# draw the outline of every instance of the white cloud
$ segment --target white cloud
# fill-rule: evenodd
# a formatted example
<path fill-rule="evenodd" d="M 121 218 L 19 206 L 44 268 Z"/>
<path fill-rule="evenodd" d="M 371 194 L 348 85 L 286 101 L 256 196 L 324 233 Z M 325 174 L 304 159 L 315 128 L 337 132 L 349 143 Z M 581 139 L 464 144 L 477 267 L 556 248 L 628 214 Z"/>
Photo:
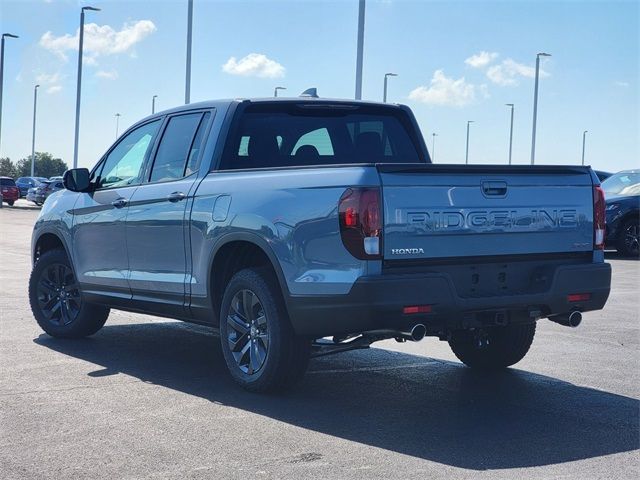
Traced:
<path fill-rule="evenodd" d="M 535 69 L 536 68 L 515 62 L 512 58 L 508 58 L 498 65 L 490 66 L 486 74 L 488 79 L 494 83 L 501 86 L 516 86 L 520 77 L 533 78 L 535 77 Z M 548 73 L 541 69 L 540 70 L 540 78 L 549 77 Z"/>
<path fill-rule="evenodd" d="M 58 72 L 50 74 L 41 73 L 36 76 L 36 82 L 44 88 L 46 88 L 46 93 L 56 93 L 60 92 L 63 88 L 61 84 L 66 76 Z"/>
<path fill-rule="evenodd" d="M 285 67 L 277 62 L 268 58 L 266 55 L 254 53 L 251 53 L 239 60 L 232 56 L 222 67 L 223 71 L 231 75 L 250 76 L 254 76 L 264 78 L 282 78 L 285 74 Z"/>
<path fill-rule="evenodd" d="M 496 52 L 492 52 L 482 51 L 480 53 L 473 55 L 465 60 L 466 64 L 474 68 L 482 68 L 488 65 L 500 55 Z"/>
<path fill-rule="evenodd" d="M 615 85 L 619 87 L 623 87 L 626 88 L 630 86 L 629 82 L 623 81 L 615 81 L 614 84 Z"/>
<path fill-rule="evenodd" d="M 96 77 L 109 80 L 114 80 L 118 78 L 118 72 L 114 70 L 110 71 L 98 70 L 95 74 Z"/>
<path fill-rule="evenodd" d="M 420 102 L 433 105 L 463 107 L 473 102 L 476 97 L 476 86 L 466 82 L 465 78 L 454 79 L 446 76 L 442 70 L 436 70 L 434 74 L 429 86 L 420 86 L 410 92 L 409 98 Z"/>
<path fill-rule="evenodd" d="M 41 73 L 36 76 L 36 83 L 43 85 L 60 83 L 63 78 L 63 76 L 58 72 L 51 74 Z"/>
<path fill-rule="evenodd" d="M 100 26 L 94 23 L 86 24 L 84 32 L 84 62 L 94 66 L 98 57 L 105 55 L 112 55 L 126 52 L 149 35 L 156 31 L 156 27 L 151 20 L 141 20 L 134 23 L 127 23 L 118 31 L 107 25 Z M 74 51 L 78 49 L 79 28 L 73 36 L 69 34 L 57 36 L 48 30 L 40 39 L 39 45 L 66 60 L 68 51 Z"/>

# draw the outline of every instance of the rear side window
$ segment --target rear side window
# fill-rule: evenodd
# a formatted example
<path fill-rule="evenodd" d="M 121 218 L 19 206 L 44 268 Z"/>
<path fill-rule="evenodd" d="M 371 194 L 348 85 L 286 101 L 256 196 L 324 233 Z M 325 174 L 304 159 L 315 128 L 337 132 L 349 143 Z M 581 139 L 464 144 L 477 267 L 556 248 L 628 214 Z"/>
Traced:
<path fill-rule="evenodd" d="M 5 178 L 0 178 L 0 185 L 3 186 L 16 186 L 15 182 L 13 179 Z"/>
<path fill-rule="evenodd" d="M 195 167 L 199 151 L 199 143 L 196 147 L 196 134 L 203 119 L 203 113 L 199 112 L 171 117 L 161 139 L 153 165 L 150 180 L 152 182 L 170 181 L 184 177 L 186 171 L 192 172 Z M 200 144 L 203 136 L 200 136 L 199 142 Z"/>
<path fill-rule="evenodd" d="M 197 168 L 200 154 L 206 143 L 204 141 L 206 130 L 211 114 L 210 112 L 206 112 L 201 121 L 190 149 L 184 175 L 187 176 L 195 172 Z"/>
<path fill-rule="evenodd" d="M 406 113 L 394 107 L 353 105 L 343 104 L 336 105 L 316 104 L 275 103 L 249 105 L 235 122 L 224 151 L 220 169 L 236 169 L 318 165 L 332 165 L 366 163 L 425 163 L 415 139 L 416 133 Z"/>

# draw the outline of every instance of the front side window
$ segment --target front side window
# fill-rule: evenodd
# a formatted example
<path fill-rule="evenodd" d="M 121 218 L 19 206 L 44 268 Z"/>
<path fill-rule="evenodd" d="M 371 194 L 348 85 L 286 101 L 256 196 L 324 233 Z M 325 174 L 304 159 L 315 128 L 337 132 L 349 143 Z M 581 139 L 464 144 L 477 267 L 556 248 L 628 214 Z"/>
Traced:
<path fill-rule="evenodd" d="M 139 183 L 140 179 L 141 168 L 147 154 L 150 149 L 161 122 L 160 119 L 141 126 L 132 131 L 122 138 L 116 146 L 108 155 L 102 166 L 99 170 L 97 188 L 102 188 L 121 187 Z"/>
<path fill-rule="evenodd" d="M 332 145 L 330 136 L 328 130 L 325 128 L 320 128 L 307 133 L 301 136 L 298 140 L 292 151 L 292 155 L 297 155 L 301 149 L 315 152 L 319 155 L 334 155 L 334 151 Z"/>
<path fill-rule="evenodd" d="M 203 114 L 200 112 L 192 114 L 179 115 L 171 118 L 164 132 L 157 151 L 151 173 L 150 181 L 154 182 L 167 181 L 182 178 L 185 174 L 187 160 L 190 155 L 197 129 L 201 122 Z"/>

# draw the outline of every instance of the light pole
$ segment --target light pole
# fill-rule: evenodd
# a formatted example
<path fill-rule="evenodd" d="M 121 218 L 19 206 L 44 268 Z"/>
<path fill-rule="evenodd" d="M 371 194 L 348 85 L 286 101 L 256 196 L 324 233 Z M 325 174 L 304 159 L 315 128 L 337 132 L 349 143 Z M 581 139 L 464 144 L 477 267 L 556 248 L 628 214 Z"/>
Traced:
<path fill-rule="evenodd" d="M 514 109 L 514 104 L 508 103 L 510 104 L 504 104 L 509 107 L 511 111 L 510 116 L 510 124 L 509 145 L 509 149 L 508 164 L 511 165 L 512 163 L 512 149 L 513 131 Z"/>
<path fill-rule="evenodd" d="M 158 96 L 159 95 L 153 95 L 152 100 L 152 112 L 150 113 L 154 114 L 155 112 L 155 101 Z"/>
<path fill-rule="evenodd" d="M 100 11 L 100 9 L 94 7 L 86 6 L 81 8 L 79 35 L 79 44 L 78 61 L 77 78 L 76 109 L 74 145 L 73 168 L 77 168 L 78 158 L 78 147 L 79 137 L 80 115 L 81 92 L 82 70 L 83 48 L 85 11 Z"/>
<path fill-rule="evenodd" d="M 115 115 L 116 121 L 116 127 L 115 138 L 117 141 L 119 130 L 119 119 L 121 115 L 120 113 L 116 113 Z"/>
<path fill-rule="evenodd" d="M 585 130 L 583 133 L 582 146 L 582 165 L 586 164 L 585 163 L 585 150 L 586 138 L 586 134 L 589 132 Z"/>
<path fill-rule="evenodd" d="M 36 125 L 37 99 L 37 95 L 38 89 L 40 85 L 35 85 L 34 90 L 33 113 L 32 139 L 31 158 L 31 177 L 35 176 L 35 147 Z"/>
<path fill-rule="evenodd" d="M 190 94 L 191 72 L 191 62 L 192 40 L 192 32 L 193 10 L 193 0 L 188 0 L 188 11 L 187 34 L 186 61 L 186 68 L 185 91 L 185 104 L 190 104 Z"/>
<path fill-rule="evenodd" d="M 286 90 L 286 87 L 282 87 L 278 86 L 279 87 L 275 87 L 274 92 L 274 97 L 278 97 L 278 91 L 281 90 Z"/>
<path fill-rule="evenodd" d="M 387 93 L 388 81 L 388 77 L 393 77 L 398 76 L 397 74 L 393 73 L 386 73 L 384 76 L 383 98 L 383 103 L 387 103 Z"/>
<path fill-rule="evenodd" d="M 431 161 L 434 162 L 435 156 L 435 140 L 436 136 L 439 136 L 435 133 L 432 133 L 432 144 L 431 157 Z"/>
<path fill-rule="evenodd" d="M 1 132 L 2 108 L 3 83 L 4 69 L 4 56 L 5 42 L 5 38 L 15 38 L 15 39 L 19 38 L 18 36 L 10 33 L 3 33 L 1 37 L 0 44 L 0 134 Z"/>
<path fill-rule="evenodd" d="M 362 96 L 362 81 L 363 59 L 364 35 L 365 11 L 365 0 L 359 0 L 358 28 L 357 39 L 356 77 L 355 94 L 355 100 L 361 100 Z"/>
<path fill-rule="evenodd" d="M 552 56 L 547 53 L 541 52 L 536 55 L 535 79 L 534 90 L 533 120 L 532 133 L 531 161 L 531 165 L 533 165 L 535 161 L 535 151 L 536 133 L 537 111 L 538 94 L 539 74 L 540 56 L 547 57 Z"/>
<path fill-rule="evenodd" d="M 473 121 L 467 121 L 466 140 L 466 149 L 465 164 L 468 164 L 469 154 L 469 142 L 470 124 L 475 122 Z"/>

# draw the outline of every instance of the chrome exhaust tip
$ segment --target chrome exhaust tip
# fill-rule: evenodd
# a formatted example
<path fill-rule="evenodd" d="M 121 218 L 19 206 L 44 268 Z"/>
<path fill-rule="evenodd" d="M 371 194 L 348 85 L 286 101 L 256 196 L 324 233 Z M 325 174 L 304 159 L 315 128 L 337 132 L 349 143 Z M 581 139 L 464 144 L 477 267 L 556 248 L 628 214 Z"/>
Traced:
<path fill-rule="evenodd" d="M 548 319 L 552 321 L 561 325 L 566 326 L 573 328 L 577 327 L 581 324 L 582 318 L 582 313 L 576 310 L 566 314 L 553 316 Z"/>
<path fill-rule="evenodd" d="M 574 311 L 569 314 L 568 318 L 568 322 L 569 326 L 574 328 L 580 325 L 580 324 L 582 320 L 582 313 L 579 311 Z"/>
<path fill-rule="evenodd" d="M 410 336 L 412 341 L 416 341 L 416 342 L 421 340 L 425 337 L 426 333 L 426 327 L 422 324 L 417 324 L 411 329 Z"/>

